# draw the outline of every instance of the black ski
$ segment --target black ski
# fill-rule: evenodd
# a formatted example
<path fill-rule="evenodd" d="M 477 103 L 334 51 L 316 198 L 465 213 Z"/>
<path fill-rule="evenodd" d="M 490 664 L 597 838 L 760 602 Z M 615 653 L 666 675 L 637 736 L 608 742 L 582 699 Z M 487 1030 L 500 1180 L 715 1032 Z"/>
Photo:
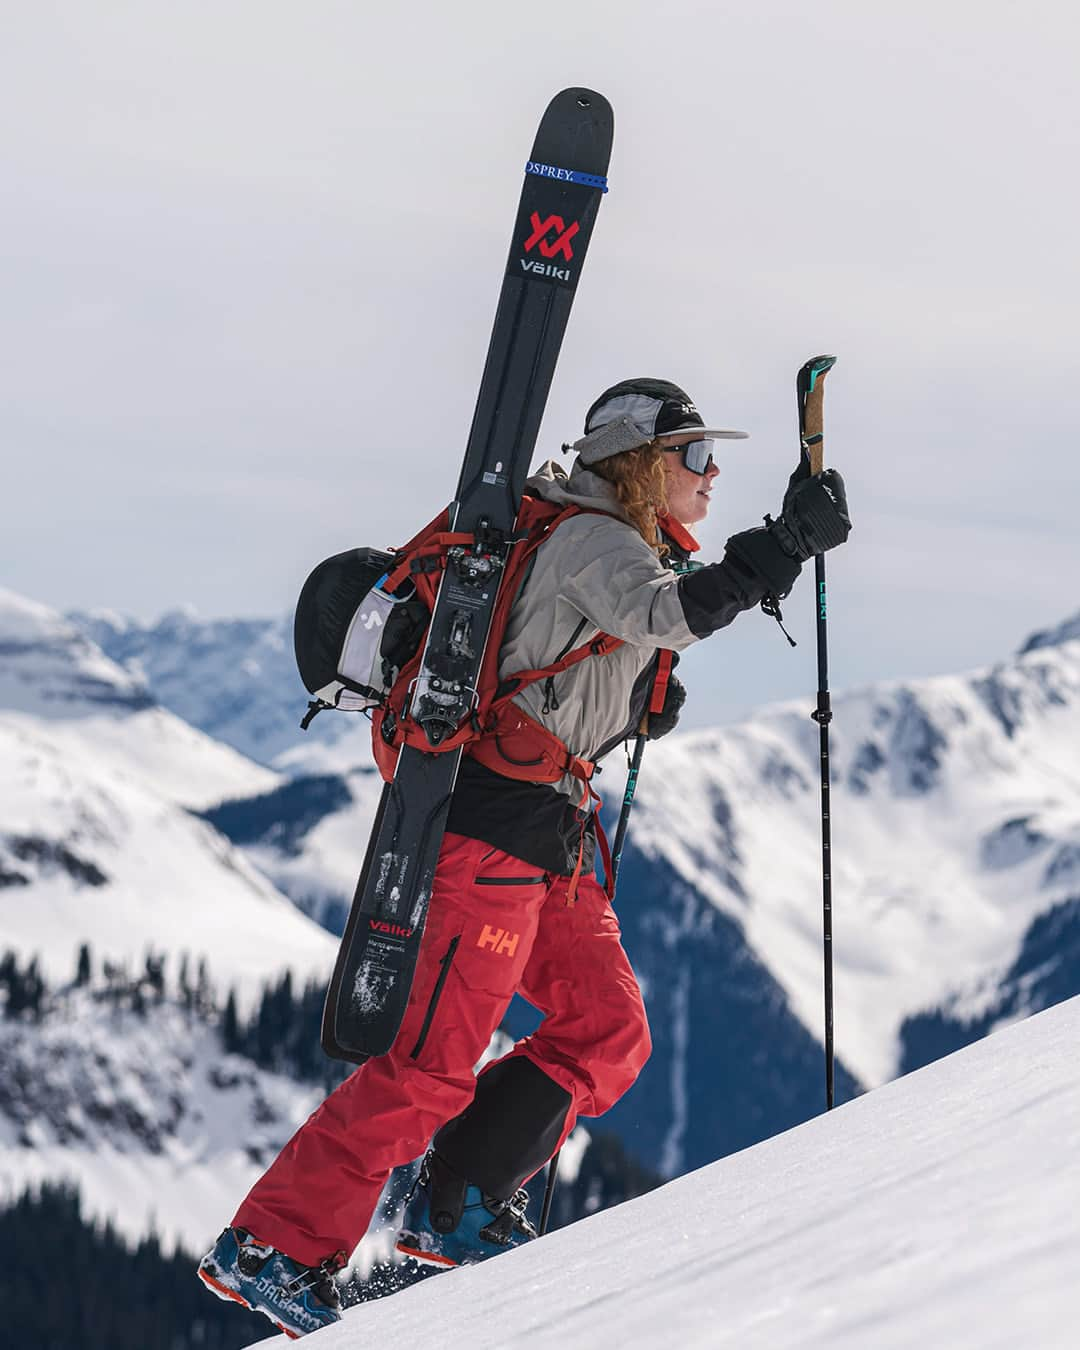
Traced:
<path fill-rule="evenodd" d="M 451 511 L 450 530 L 473 536 L 475 542 L 452 549 L 440 586 L 409 713 L 434 749 L 472 713 L 475 690 L 498 589 L 551 381 L 606 179 L 613 134 L 613 112 L 603 95 L 575 87 L 555 96 L 541 120 L 529 162 L 462 471 Z M 327 996 L 321 1040 L 327 1055 L 357 1063 L 390 1050 L 407 1004 L 461 752 L 430 753 L 404 746 L 394 778 L 384 791 Z"/>

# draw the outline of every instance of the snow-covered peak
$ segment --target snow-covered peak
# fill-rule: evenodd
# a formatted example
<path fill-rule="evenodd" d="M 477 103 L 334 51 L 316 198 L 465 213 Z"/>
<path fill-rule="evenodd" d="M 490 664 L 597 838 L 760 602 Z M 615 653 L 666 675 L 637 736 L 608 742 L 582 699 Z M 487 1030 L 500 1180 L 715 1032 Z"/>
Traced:
<path fill-rule="evenodd" d="M 144 681 L 106 655 L 75 626 L 49 607 L 5 589 L 0 589 L 0 706 L 54 719 L 74 718 L 93 713 L 126 713 L 150 706 L 153 701 Z"/>
<path fill-rule="evenodd" d="M 114 957 L 140 962 L 148 950 L 207 955 L 222 976 L 253 993 L 270 973 L 291 965 L 299 976 L 327 977 L 336 944 L 331 937 L 303 915 L 221 835 L 176 799 L 194 788 L 200 761 L 217 785 L 258 791 L 272 776 L 157 709 L 117 726 L 44 722 L 18 715 L 0 715 L 0 868 L 4 901 L 0 911 L 0 952 L 9 946 L 24 955 L 40 954 L 45 969 L 56 977 L 69 973 L 73 946 L 83 940 L 100 945 Z M 190 735 L 190 743 L 173 738 L 178 728 Z M 218 755 L 231 757 L 223 767 Z M 136 744 L 124 744 L 125 732 Z"/>
<path fill-rule="evenodd" d="M 310 696 L 304 689 L 297 672 L 290 616 L 272 619 L 202 619 L 190 608 L 171 610 L 149 625 L 104 612 L 72 612 L 68 618 L 116 661 L 145 678 L 157 699 L 179 716 L 260 763 L 282 765 L 289 772 L 346 771 L 370 759 L 368 722 L 359 716 L 317 717 L 306 733 L 298 729 Z"/>
<path fill-rule="evenodd" d="M 1080 644 L 1063 644 L 967 675 L 882 684 L 836 697 L 830 738 L 833 902 L 837 1042 L 848 1064 L 866 1082 L 879 1084 L 898 1070 L 902 1020 L 965 992 L 970 1012 L 1014 959 L 1034 918 L 1077 891 L 1080 826 Z M 630 834 L 637 849 L 660 860 L 739 924 L 784 988 L 807 1029 L 820 1031 L 822 958 L 819 733 L 806 704 L 771 707 L 743 726 L 675 735 L 648 749 L 639 783 Z"/>
<path fill-rule="evenodd" d="M 149 691 L 136 662 L 125 666 L 104 653 L 87 631 L 43 604 L 0 588 L 0 719 L 9 730 L 21 726 L 25 737 L 39 732 L 56 749 L 63 743 L 71 746 L 74 760 L 98 758 L 104 769 L 122 769 L 143 777 L 158 794 L 192 808 L 200 808 L 228 798 L 271 789 L 279 777 L 160 705 Z M 99 610 L 90 626 L 116 637 L 131 628 L 131 622 Z"/>
<path fill-rule="evenodd" d="M 1078 613 L 1054 628 L 1040 631 L 1029 637 L 1021 649 L 1022 654 L 1042 648 L 1061 645 L 1066 642 L 1080 640 L 1080 611 Z"/>
<path fill-rule="evenodd" d="M 39 954 L 46 970 L 57 975 L 69 969 L 73 942 L 102 940 L 115 957 L 140 961 L 148 949 L 222 955 L 223 974 L 251 992 L 273 971 L 292 965 L 299 974 L 324 976 L 332 959 L 334 940 L 297 911 L 251 863 L 191 811 L 273 790 L 281 778 L 152 702 L 139 679 L 115 663 L 53 610 L 6 591 L 0 600 L 0 833 L 0 951 L 10 946 L 24 956 Z"/>

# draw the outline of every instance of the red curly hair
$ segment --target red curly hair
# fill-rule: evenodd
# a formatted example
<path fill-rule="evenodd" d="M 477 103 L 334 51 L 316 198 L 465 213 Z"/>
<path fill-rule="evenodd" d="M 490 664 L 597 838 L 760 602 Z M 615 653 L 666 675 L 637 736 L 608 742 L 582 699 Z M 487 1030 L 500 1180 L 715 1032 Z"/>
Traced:
<path fill-rule="evenodd" d="M 655 440 L 643 446 L 613 455 L 590 466 L 591 470 L 614 486 L 618 502 L 629 520 L 650 548 L 659 553 L 665 551 L 660 544 L 657 522 L 658 515 L 667 511 L 666 475 L 662 448 L 659 441 Z"/>

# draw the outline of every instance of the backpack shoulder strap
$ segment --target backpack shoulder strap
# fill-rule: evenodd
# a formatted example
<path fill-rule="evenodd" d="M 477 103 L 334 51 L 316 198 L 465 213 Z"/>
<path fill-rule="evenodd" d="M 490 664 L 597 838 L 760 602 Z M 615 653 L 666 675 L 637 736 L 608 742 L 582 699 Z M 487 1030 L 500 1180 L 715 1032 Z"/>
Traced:
<path fill-rule="evenodd" d="M 515 571 L 519 575 L 527 562 L 536 551 L 565 520 L 580 514 L 608 514 L 572 504 L 563 506 L 540 498 L 524 497 L 518 519 L 519 526 L 525 529 L 525 547 L 515 561 Z M 600 631 L 587 642 L 545 667 L 515 672 L 499 682 L 494 704 L 499 705 L 505 704 L 523 689 L 536 682 L 559 674 L 589 657 L 604 655 L 622 645 L 622 640 Z"/>
<path fill-rule="evenodd" d="M 648 714 L 657 714 L 662 712 L 674 664 L 674 652 L 667 649 L 660 649 L 658 657 L 657 669 L 650 699 L 646 709 Z"/>

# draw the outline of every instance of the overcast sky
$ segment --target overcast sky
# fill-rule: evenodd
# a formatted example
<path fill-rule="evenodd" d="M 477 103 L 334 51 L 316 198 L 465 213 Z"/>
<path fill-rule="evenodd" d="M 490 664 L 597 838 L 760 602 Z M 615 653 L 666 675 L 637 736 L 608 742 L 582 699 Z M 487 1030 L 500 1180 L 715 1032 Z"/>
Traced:
<path fill-rule="evenodd" d="M 776 510 L 796 454 L 794 372 L 811 354 L 837 353 L 826 399 L 827 460 L 845 472 L 856 530 L 847 548 L 829 558 L 833 687 L 960 669 L 1006 656 L 1028 632 L 1080 607 L 1077 531 L 1079 14 L 1069 4 L 743 0 L 742 4 L 589 0 L 535 7 L 475 0 L 390 6 L 332 0 L 131 0 L 7 5 L 0 62 L 3 304 L 0 308 L 0 582 L 57 607 L 107 607 L 146 619 L 185 602 L 207 615 L 283 613 L 317 559 L 357 543 L 397 544 L 450 498 L 469 425 L 525 161 L 539 114 L 558 88 L 581 82 L 605 92 L 616 110 L 611 176 L 541 434 L 538 462 L 579 431 L 583 410 L 606 384 L 642 373 L 683 383 L 710 422 L 748 428 L 753 439 L 728 445 L 704 542 L 715 557 L 727 535 Z M 812 585 L 802 582 L 787 604 L 797 652 L 757 613 L 687 656 L 692 725 L 731 718 L 766 699 L 814 694 Z"/>

